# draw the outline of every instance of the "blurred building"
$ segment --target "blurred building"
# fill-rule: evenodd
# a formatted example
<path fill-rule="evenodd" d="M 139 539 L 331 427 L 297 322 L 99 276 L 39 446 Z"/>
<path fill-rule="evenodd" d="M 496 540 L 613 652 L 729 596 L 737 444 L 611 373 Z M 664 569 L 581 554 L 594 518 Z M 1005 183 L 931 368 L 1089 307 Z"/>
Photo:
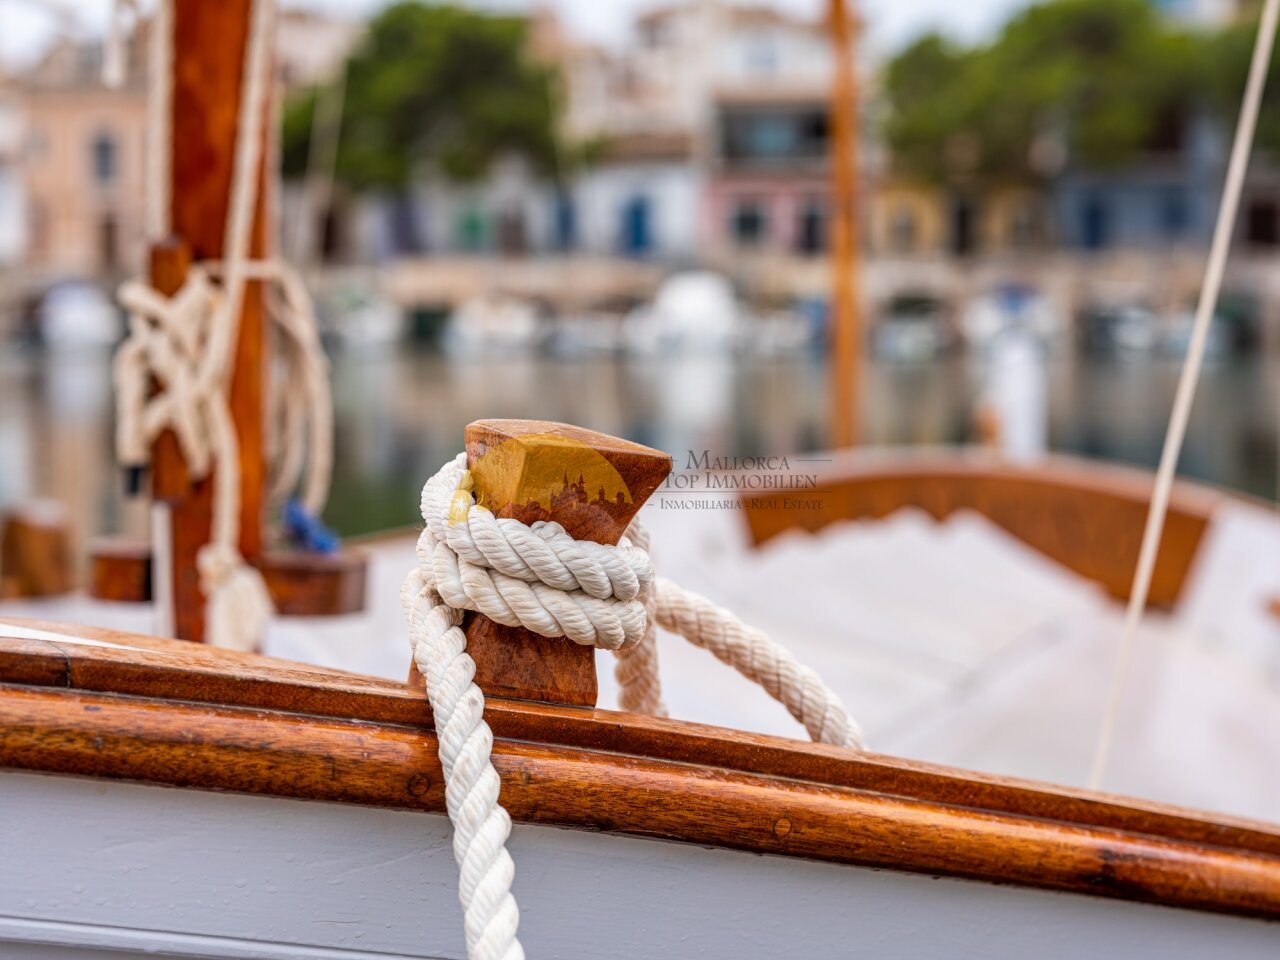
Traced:
<path fill-rule="evenodd" d="M 1217 208 L 1225 155 L 1224 130 L 1207 118 L 1191 115 L 1169 123 L 1143 152 L 1139 161 L 1117 171 L 1099 171 L 1075 167 L 1069 162 L 1052 186 L 1058 242 L 1066 247 L 1090 251 L 1118 248 L 1166 248 L 1189 244 L 1205 245 L 1212 231 Z"/>
<path fill-rule="evenodd" d="M 594 184 L 610 188 L 584 191 L 584 217 L 596 226 L 582 237 L 592 249 L 601 250 L 600 242 L 625 253 L 689 257 L 696 251 L 711 257 L 738 248 L 814 254 L 823 248 L 827 202 L 826 163 L 828 98 L 832 72 L 831 46 L 821 23 L 785 14 L 767 5 L 745 6 L 714 0 L 690 0 L 654 9 L 636 19 L 631 43 L 614 56 L 593 48 L 571 54 L 564 61 L 567 90 L 567 130 L 577 137 L 601 137 L 613 144 L 599 170 L 588 175 Z"/>
<path fill-rule="evenodd" d="M 286 8 L 279 11 L 276 27 L 276 47 L 277 75 L 285 92 L 312 87 L 328 82 L 336 76 L 362 34 L 362 25 L 356 22 L 310 10 Z"/>
<path fill-rule="evenodd" d="M 1246 14 L 1251 5 L 1250 0 L 1151 0 L 1153 6 L 1171 18 L 1197 27 L 1217 27 L 1231 22 L 1235 19 Z"/>
<path fill-rule="evenodd" d="M 0 261 L 19 260 L 42 275 L 74 275 L 111 278 L 142 268 L 144 239 L 147 58 L 148 21 L 143 20 L 128 39 L 126 81 L 120 89 L 108 89 L 102 82 L 103 44 L 99 41 L 84 41 L 63 33 L 43 57 L 0 90 Z M 330 77 L 340 67 L 361 31 L 357 24 L 300 11 L 283 11 L 277 35 L 277 63 L 285 89 L 312 85 Z"/>
<path fill-rule="evenodd" d="M 25 263 L 46 272 L 112 276 L 140 266 L 145 188 L 143 164 L 146 120 L 145 25 L 130 42 L 127 78 L 120 90 L 107 89 L 102 82 L 103 45 L 61 37 L 37 64 L 17 80 L 16 91 L 20 101 L 23 146 L 21 168 L 24 214 Z"/>
<path fill-rule="evenodd" d="M 0 266 L 12 265 L 20 258 L 25 247 L 25 218 L 23 210 L 21 165 L 23 144 L 20 101 L 16 91 L 6 78 L 0 78 Z"/>
<path fill-rule="evenodd" d="M 784 89 L 773 91 L 761 88 L 722 93 L 716 100 L 712 174 L 707 194 L 706 214 L 708 250 L 810 256 L 825 252 L 830 199 L 828 104 L 822 90 Z"/>

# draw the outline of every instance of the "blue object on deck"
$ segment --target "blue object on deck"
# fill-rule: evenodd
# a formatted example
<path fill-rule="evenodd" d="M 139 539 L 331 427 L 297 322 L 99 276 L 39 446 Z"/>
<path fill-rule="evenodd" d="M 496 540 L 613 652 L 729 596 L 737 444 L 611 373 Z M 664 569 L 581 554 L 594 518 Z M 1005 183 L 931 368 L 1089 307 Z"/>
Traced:
<path fill-rule="evenodd" d="M 337 553 L 339 546 L 339 538 L 332 530 L 325 526 L 319 518 L 313 515 L 297 499 L 291 499 L 284 505 L 283 522 L 286 535 L 290 542 L 299 548 L 311 552 L 329 554 Z"/>

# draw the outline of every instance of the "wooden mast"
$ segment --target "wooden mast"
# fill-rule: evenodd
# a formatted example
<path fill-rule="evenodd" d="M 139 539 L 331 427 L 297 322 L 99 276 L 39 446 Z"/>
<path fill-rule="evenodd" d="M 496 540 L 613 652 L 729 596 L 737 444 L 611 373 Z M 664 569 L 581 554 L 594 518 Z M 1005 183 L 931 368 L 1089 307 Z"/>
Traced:
<path fill-rule="evenodd" d="M 231 0 L 217 4 L 192 0 L 172 0 L 172 83 L 169 110 L 170 235 L 155 240 L 150 252 L 150 280 L 158 291 L 170 296 L 181 287 L 192 262 L 222 258 L 237 144 L 241 93 L 254 0 Z M 267 467 L 264 449 L 264 400 L 268 370 L 268 339 L 261 281 L 246 283 L 227 401 L 238 440 L 239 492 L 239 551 L 262 575 L 278 614 L 324 616 L 359 612 L 364 606 L 367 559 L 361 551 L 344 549 L 336 553 L 263 549 Z M 160 508 L 151 547 L 115 538 L 93 543 L 90 594 L 100 599 L 156 603 L 160 629 L 186 640 L 205 640 L 205 603 L 195 558 L 210 538 L 212 511 L 212 476 L 193 482 L 173 431 L 164 431 L 153 446 L 151 494 Z M 263 147 L 258 172 L 257 199 L 248 255 L 255 260 L 267 256 L 271 179 L 265 174 L 272 152 Z M 266 139 L 275 114 L 268 107 L 253 135 Z M 136 493 L 137 476 L 128 482 Z"/>
<path fill-rule="evenodd" d="M 221 258 L 234 163 L 239 103 L 252 5 L 251 0 L 225 0 L 216 4 L 195 0 L 173 0 L 173 68 L 171 110 L 171 220 L 173 236 L 157 244 L 152 252 L 152 280 L 162 292 L 170 293 L 180 285 L 190 261 Z M 250 282 L 246 288 L 230 384 L 229 403 L 239 445 L 240 487 L 240 551 L 250 563 L 261 555 L 265 467 L 263 445 L 263 398 L 267 351 L 260 283 Z M 171 505 L 170 555 L 175 636 L 201 642 L 205 632 L 205 598 L 201 590 L 195 555 L 211 539 L 212 475 L 193 483 L 173 433 L 159 436 L 153 450 L 153 496 Z M 265 252 L 265 217 L 267 181 L 260 168 L 257 206 L 249 255 L 260 258 Z M 252 133 L 265 137 L 265 128 Z"/>
<path fill-rule="evenodd" d="M 855 204 L 857 173 L 857 90 L 852 48 L 853 28 L 845 0 L 831 0 L 829 14 L 834 66 L 830 119 L 830 155 L 832 183 L 831 260 L 832 270 L 830 392 L 831 401 L 829 446 L 836 449 L 857 443 L 860 406 L 858 384 L 862 331 L 859 313 L 858 262 Z"/>

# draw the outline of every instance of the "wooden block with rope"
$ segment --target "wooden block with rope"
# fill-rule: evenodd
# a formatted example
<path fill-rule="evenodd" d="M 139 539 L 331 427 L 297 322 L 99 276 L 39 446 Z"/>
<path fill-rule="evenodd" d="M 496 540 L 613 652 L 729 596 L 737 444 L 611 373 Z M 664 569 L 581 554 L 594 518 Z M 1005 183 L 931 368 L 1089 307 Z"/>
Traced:
<path fill-rule="evenodd" d="M 179 443 L 182 395 L 171 397 L 169 419 L 150 443 L 151 496 L 168 506 L 168 521 L 151 556 L 153 578 L 163 578 L 162 587 L 127 599 L 172 596 L 172 633 L 185 640 L 207 640 L 206 606 L 211 583 L 231 584 L 242 590 L 238 600 L 222 597 L 221 606 L 232 617 L 244 604 L 244 586 L 257 579 L 262 596 L 274 586 L 276 610 L 304 614 L 349 613 L 362 608 L 367 560 L 357 552 L 340 552 L 314 562 L 292 551 L 267 550 L 265 530 L 269 465 L 264 442 L 264 413 L 270 360 L 265 283 L 278 282 L 288 298 L 299 286 L 270 256 L 269 177 L 266 173 L 273 5 L 257 0 L 232 0 L 215 8 L 195 0 L 167 0 L 157 12 L 152 53 L 151 140 L 160 145 L 148 158 L 150 179 L 157 194 L 148 217 L 152 238 L 150 284 L 171 316 L 150 318 L 162 336 L 170 337 L 169 354 L 187 359 L 201 390 L 222 389 L 222 397 L 186 400 L 206 405 L 188 418 L 214 435 L 200 438 L 213 449 L 213 464 L 193 471 L 190 433 Z M 98 596 L 120 599 L 124 590 L 138 588 L 139 551 L 113 544 L 93 555 L 93 586 Z M 187 291 L 194 266 L 210 278 L 209 308 L 194 320 L 179 311 L 178 299 Z M 202 358 L 222 344 L 226 368 L 206 367 Z M 176 319 L 206 324 L 200 331 L 167 329 Z M 151 393 L 173 386 L 153 373 Z M 218 512 L 219 499 L 232 506 L 234 517 Z M 296 316 L 287 330 L 298 341 Z M 227 411 L 221 429 L 212 414 Z M 313 375 L 325 365 L 312 357 Z M 188 379 L 168 370 L 169 379 Z M 222 342 L 230 329 L 235 340 Z"/>
<path fill-rule="evenodd" d="M 562 423 L 515 420 L 481 420 L 468 425 L 465 438 L 468 467 L 473 477 L 476 502 L 500 517 L 513 518 L 528 525 L 543 520 L 558 522 L 573 538 L 615 545 L 645 502 L 669 474 L 673 460 L 668 454 L 625 440 Z M 504 626 L 474 612 L 466 620 L 467 649 L 476 663 L 476 683 L 493 696 L 594 707 L 597 695 L 594 649 L 559 638 L 543 637 L 523 628 Z M 415 665 L 410 672 L 410 684 L 420 687 L 423 681 Z"/>

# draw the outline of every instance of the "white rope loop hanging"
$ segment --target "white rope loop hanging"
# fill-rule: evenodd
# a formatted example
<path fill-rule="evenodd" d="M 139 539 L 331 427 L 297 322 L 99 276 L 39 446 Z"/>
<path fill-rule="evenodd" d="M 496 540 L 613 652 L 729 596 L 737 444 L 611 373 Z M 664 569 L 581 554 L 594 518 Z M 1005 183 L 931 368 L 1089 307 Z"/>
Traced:
<path fill-rule="evenodd" d="M 500 517 L 476 503 L 464 454 L 459 454 L 426 483 L 420 500 L 425 526 L 417 544 L 418 563 L 401 589 L 414 660 L 424 677 L 435 720 L 460 878 L 460 891 L 470 960 L 508 960 L 524 956 L 518 938 L 518 910 L 510 889 L 515 869 L 505 846 L 512 824 L 499 802 L 499 778 L 491 763 L 493 736 L 483 717 L 484 700 L 461 626 L 463 611 L 477 611 L 498 622 L 611 650 L 618 656 L 619 701 L 622 708 L 665 716 L 658 673 L 655 628 L 663 627 L 712 652 L 784 704 L 815 740 L 861 750 L 862 734 L 839 700 L 812 671 L 761 632 L 746 626 L 726 610 L 653 574 L 646 531 L 634 521 L 616 547 L 572 539 L 557 522 L 526 524 Z"/>

